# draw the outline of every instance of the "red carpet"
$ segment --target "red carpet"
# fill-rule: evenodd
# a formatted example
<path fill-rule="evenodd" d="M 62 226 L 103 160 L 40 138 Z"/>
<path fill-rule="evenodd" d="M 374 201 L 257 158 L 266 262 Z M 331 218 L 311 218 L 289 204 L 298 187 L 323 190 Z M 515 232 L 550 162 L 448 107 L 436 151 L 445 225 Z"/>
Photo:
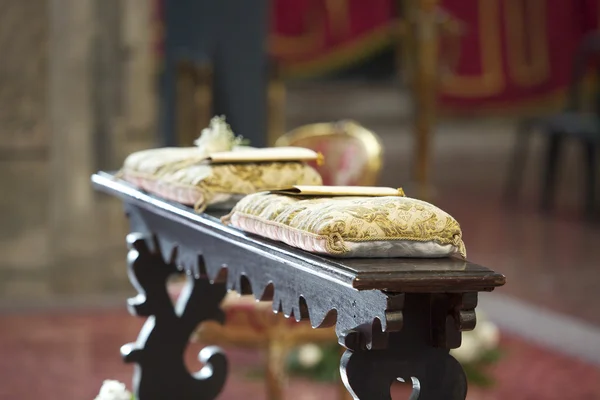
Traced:
<path fill-rule="evenodd" d="M 130 385 L 132 366 L 121 363 L 119 353 L 119 346 L 135 339 L 142 321 L 129 316 L 123 311 L 110 311 L 88 313 L 37 314 L 14 316 L 0 316 L 0 374 L 1 378 L 0 399 L 91 400 L 97 393 L 104 379 L 118 379 Z M 502 345 L 505 356 L 492 372 L 497 381 L 495 388 L 483 390 L 471 387 L 468 399 L 473 400 L 579 400 L 600 400 L 600 368 L 537 346 L 510 335 L 503 335 Z M 260 353 L 228 349 L 229 358 L 233 366 L 225 391 L 220 398 L 230 400 L 263 400 L 265 396 L 262 381 L 247 378 L 248 370 L 260 364 Z M 335 399 L 335 385 L 319 384 L 293 379 L 288 389 L 289 400 Z M 190 367 L 198 369 L 194 362 L 199 346 L 194 346 L 189 352 Z M 403 390 L 394 390 L 394 398 L 405 398 L 400 394 Z"/>

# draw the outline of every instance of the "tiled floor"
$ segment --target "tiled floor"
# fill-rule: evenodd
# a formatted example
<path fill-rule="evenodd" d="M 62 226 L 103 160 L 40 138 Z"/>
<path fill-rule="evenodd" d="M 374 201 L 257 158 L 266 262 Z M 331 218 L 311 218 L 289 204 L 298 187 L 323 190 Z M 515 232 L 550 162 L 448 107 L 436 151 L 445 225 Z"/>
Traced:
<path fill-rule="evenodd" d="M 133 367 L 122 363 L 119 354 L 119 346 L 135 338 L 143 321 L 129 316 L 123 310 L 100 311 L 0 316 L 0 382 L 0 400 L 32 400 L 42 398 L 48 400 L 93 399 L 104 379 L 118 379 L 130 385 Z M 504 359 L 491 370 L 497 382 L 496 386 L 488 390 L 471 388 L 468 400 L 530 400 L 591 400 L 600 399 L 600 368 L 555 353 L 533 345 L 513 336 L 504 335 L 501 344 L 504 354 Z M 227 349 L 233 369 L 221 399 L 230 400 L 261 400 L 265 398 L 263 382 L 249 376 L 252 370 L 260 366 L 261 356 L 258 352 Z M 287 390 L 287 399 L 294 400 L 335 399 L 336 386 L 293 379 Z M 191 371 L 200 368 L 195 357 L 200 347 L 194 344 L 186 354 Z M 394 399 L 404 398 L 405 391 L 394 387 Z"/>

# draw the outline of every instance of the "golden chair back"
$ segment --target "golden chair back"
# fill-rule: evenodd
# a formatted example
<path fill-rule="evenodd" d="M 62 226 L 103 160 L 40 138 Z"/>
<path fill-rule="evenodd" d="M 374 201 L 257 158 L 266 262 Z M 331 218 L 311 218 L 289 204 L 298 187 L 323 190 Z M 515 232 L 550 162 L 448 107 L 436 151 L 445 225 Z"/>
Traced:
<path fill-rule="evenodd" d="M 324 154 L 324 164 L 313 166 L 321 173 L 324 185 L 353 186 L 376 186 L 382 167 L 382 146 L 379 137 L 373 132 L 351 120 L 329 123 L 318 123 L 301 126 L 281 136 L 276 142 L 275 146 L 294 146 L 308 148 Z"/>

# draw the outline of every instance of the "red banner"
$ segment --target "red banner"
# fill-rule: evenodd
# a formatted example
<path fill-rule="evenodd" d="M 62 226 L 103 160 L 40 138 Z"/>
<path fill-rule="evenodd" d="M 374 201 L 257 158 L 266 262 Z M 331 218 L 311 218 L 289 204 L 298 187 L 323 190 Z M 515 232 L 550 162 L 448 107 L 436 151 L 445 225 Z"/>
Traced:
<path fill-rule="evenodd" d="M 525 103 L 555 98 L 569 85 L 573 60 L 577 47 L 586 33 L 596 29 L 600 13 L 599 0 L 440 0 L 440 9 L 465 28 L 465 33 L 459 38 L 459 57 L 451 72 L 440 74 L 439 100 L 442 109 L 469 110 L 496 108 L 503 110 L 515 106 L 522 107 Z M 364 58 L 395 40 L 391 30 L 395 25 L 394 1 L 388 0 L 275 0 L 271 42 L 271 51 L 288 72 L 306 74 L 327 70 Z"/>
<path fill-rule="evenodd" d="M 599 13 L 598 0 L 445 0 L 441 2 L 446 11 L 465 26 L 467 30 L 461 41 L 461 51 L 459 61 L 452 73 L 442 79 L 440 90 L 440 100 L 442 107 L 458 109 L 471 109 L 497 107 L 503 109 L 524 101 L 536 101 L 561 92 L 569 85 L 573 61 L 576 50 L 584 35 L 596 28 Z"/>
<path fill-rule="evenodd" d="M 274 0 L 271 21 L 271 35 L 269 39 L 269 46 L 272 56 L 277 60 L 285 72 L 294 76 L 309 75 L 343 66 L 369 56 L 392 44 L 393 40 L 392 30 L 394 26 L 394 0 Z"/>
<path fill-rule="evenodd" d="M 596 29 L 600 16 L 600 0 L 439 0 L 439 8 L 466 29 L 459 40 L 459 57 L 449 72 L 440 73 L 439 100 L 442 109 L 469 110 L 496 108 L 503 110 L 529 102 L 539 102 L 562 92 L 569 84 L 573 60 L 576 50 L 584 35 Z M 272 0 L 271 33 L 269 39 L 270 52 L 288 76 L 309 76 L 333 70 L 368 57 L 389 46 L 394 45 L 398 37 L 394 31 L 397 24 L 396 0 Z"/>

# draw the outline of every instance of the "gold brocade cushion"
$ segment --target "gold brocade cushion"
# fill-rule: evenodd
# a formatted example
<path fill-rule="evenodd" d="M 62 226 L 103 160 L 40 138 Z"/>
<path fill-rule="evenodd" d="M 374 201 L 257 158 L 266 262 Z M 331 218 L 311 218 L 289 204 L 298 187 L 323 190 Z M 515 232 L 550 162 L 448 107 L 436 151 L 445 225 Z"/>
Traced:
<path fill-rule="evenodd" d="M 300 196 L 263 192 L 247 196 L 240 201 L 223 221 L 243 230 L 312 252 L 339 257 L 418 257 L 423 258 L 459 255 L 464 258 L 466 253 L 459 224 L 453 217 L 433 205 L 423 201 L 399 195 L 374 197 L 358 196 Z"/>
<path fill-rule="evenodd" d="M 319 185 L 323 182 L 318 172 L 301 160 L 294 160 L 293 152 L 280 153 L 282 161 L 270 161 L 278 159 L 267 151 L 265 156 L 262 150 L 254 149 L 208 154 L 196 148 L 160 148 L 133 153 L 126 159 L 121 174 L 124 179 L 147 191 L 168 199 L 188 205 L 195 205 L 200 212 L 207 206 L 218 206 L 229 208 L 244 195 L 284 186 L 300 184 Z M 248 154 L 250 159 L 239 159 L 238 153 Z M 228 158 L 220 156 L 225 155 L 232 158 L 235 162 L 227 162 Z M 262 162 L 261 156 L 269 161 Z M 215 160 L 210 159 L 214 154 Z"/>

